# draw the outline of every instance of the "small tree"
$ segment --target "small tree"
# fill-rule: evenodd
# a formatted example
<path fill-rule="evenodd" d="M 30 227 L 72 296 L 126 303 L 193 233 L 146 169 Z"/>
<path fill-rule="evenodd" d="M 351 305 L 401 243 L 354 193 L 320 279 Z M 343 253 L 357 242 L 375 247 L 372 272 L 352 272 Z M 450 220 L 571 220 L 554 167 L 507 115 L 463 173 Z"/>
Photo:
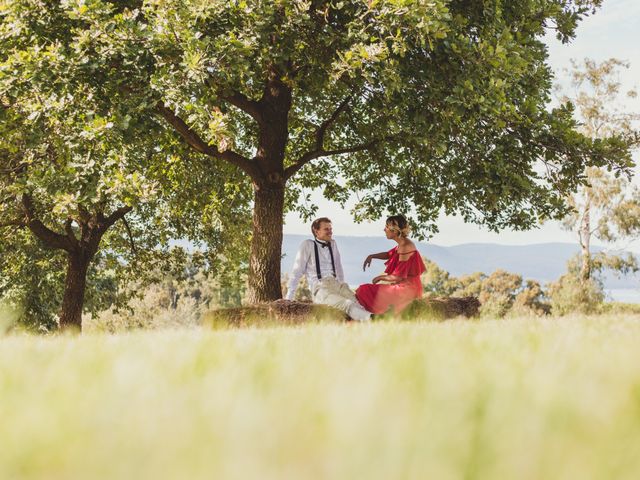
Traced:
<path fill-rule="evenodd" d="M 556 281 L 549 283 L 547 292 L 549 297 L 552 311 L 554 315 L 564 315 L 572 313 L 579 313 L 588 314 L 597 312 L 605 298 L 603 280 L 597 275 L 592 275 L 585 280 L 581 275 L 583 263 L 583 258 L 579 255 L 567 261 L 568 271 Z M 599 260 L 614 260 L 619 257 L 598 254 L 591 259 L 591 273 L 601 273 L 607 265 Z"/>
<path fill-rule="evenodd" d="M 103 294 L 105 289 L 115 290 L 112 272 L 125 262 L 135 266 L 128 254 L 135 238 L 140 246 L 146 237 L 150 246 L 158 242 L 159 227 L 152 229 L 140 228 L 155 213 L 144 205 L 155 197 L 152 183 L 142 172 L 153 155 L 155 143 L 146 126 L 135 122 L 112 102 L 114 92 L 106 90 L 95 70 L 109 63 L 109 59 L 91 55 L 90 38 L 77 38 L 76 45 L 70 46 L 76 27 L 74 19 L 56 15 L 52 9 L 49 16 L 33 18 L 30 10 L 14 10 L 19 6 L 10 2 L 2 5 L 2 20 L 0 24 L 0 227 L 0 249 L 2 253 L 0 295 L 24 302 L 28 313 L 41 314 L 44 326 L 51 326 L 51 321 L 44 322 L 55 298 L 59 307 L 59 323 L 61 327 L 80 328 L 88 276 L 92 278 L 94 298 Z M 100 264 L 105 275 L 89 275 L 92 265 Z M 17 35 L 14 28 L 24 26 L 32 35 Z M 77 62 L 74 54 L 84 55 L 85 63 Z M 55 283 L 64 277 L 62 289 Z"/>
<path fill-rule="evenodd" d="M 172 237 L 207 242 L 208 271 L 214 274 L 231 301 L 237 302 L 240 293 L 235 284 L 243 282 L 247 264 L 250 187 L 242 184 L 239 173 L 223 165 L 214 171 L 204 157 L 196 156 L 148 113 L 148 99 L 133 94 L 125 80 L 133 75 L 120 52 L 95 30 L 81 17 L 97 10 L 126 22 L 122 10 L 139 7 L 141 2 L 72 2 L 13 0 L 0 5 L 0 249 L 0 295 L 20 304 L 29 321 L 52 328 L 56 310 L 61 324 L 79 327 L 83 306 L 95 312 L 118 299 L 113 294 L 134 270 L 138 281 L 146 268 L 155 264 L 158 245 L 165 246 Z M 107 39 L 116 43 L 124 39 L 110 32 Z"/>
<path fill-rule="evenodd" d="M 638 270 L 637 260 L 632 256 L 625 256 L 600 251 L 595 259 L 591 252 L 592 237 L 607 243 L 636 239 L 640 234 L 640 189 L 631 183 L 629 176 L 621 176 L 597 167 L 589 167 L 584 171 L 588 183 L 567 198 L 573 210 L 563 221 L 564 228 L 577 234 L 581 250 L 581 265 L 579 271 L 579 279 L 586 287 L 593 288 L 590 282 L 594 269 L 601 270 L 606 267 L 622 272 Z M 570 100 L 575 104 L 577 114 L 581 121 L 580 131 L 597 142 L 611 138 L 619 138 L 631 148 L 638 147 L 639 137 L 635 122 L 640 119 L 640 114 L 620 110 L 620 105 L 624 105 L 623 97 L 636 98 L 636 90 L 623 93 L 618 77 L 620 69 L 629 67 L 628 63 L 613 58 L 600 63 L 586 58 L 582 64 L 572 62 L 571 82 L 576 91 L 573 97 L 563 96 L 562 101 Z"/>
<path fill-rule="evenodd" d="M 423 286 L 424 293 L 428 295 L 437 296 L 451 296 L 460 286 L 460 285 L 456 278 L 450 276 L 449 272 L 441 268 L 434 262 L 424 257 L 423 256 L 423 261 L 426 267 L 426 269 L 421 278 Z"/>
<path fill-rule="evenodd" d="M 9 167 L 0 178 L 0 227 L 3 231 L 2 248 L 6 254 L 1 263 L 3 280 L 0 290 L 0 295 L 15 296 L 17 290 L 24 290 L 27 310 L 44 320 L 58 288 L 52 286 L 59 277 L 60 264 L 65 263 L 64 286 L 59 314 L 60 327 L 80 328 L 88 275 L 92 262 L 100 261 L 109 275 L 109 262 L 113 269 L 122 264 L 117 255 L 128 255 L 121 248 L 133 241 L 132 227 L 127 223 L 116 229 L 116 222 L 122 222 L 138 203 L 149 197 L 142 177 L 132 175 L 125 165 L 130 158 L 126 152 L 105 154 L 112 161 L 100 162 L 100 168 L 93 168 L 96 164 L 87 153 L 56 148 L 59 132 L 39 138 L 38 144 L 22 145 L 17 156 L 2 144 L 8 137 L 0 138 L 0 155 Z M 101 243 L 107 250 L 97 257 Z M 96 143 L 92 142 L 92 149 L 102 150 Z M 64 252 L 64 260 L 59 256 L 58 251 Z M 29 297 L 34 295 L 37 301 L 29 301 Z M 12 103 L 12 109 L 19 108 L 17 103 Z M 40 313 L 33 308 L 39 303 Z M 53 119 L 47 114 L 47 123 Z M 49 301 L 41 302 L 47 296 Z"/>
<path fill-rule="evenodd" d="M 549 306 L 544 303 L 544 293 L 538 281 L 528 280 L 525 283 L 520 275 L 510 273 L 503 270 L 497 270 L 489 275 L 479 272 L 459 277 L 453 277 L 434 262 L 425 259 L 426 270 L 422 277 L 425 293 L 438 296 L 464 297 L 469 296 L 477 297 L 481 304 L 480 312 L 484 316 L 498 318 L 508 315 L 529 314 L 541 315 L 549 312 Z"/>
<path fill-rule="evenodd" d="M 473 293 L 479 300 L 481 304 L 480 312 L 483 317 L 498 318 L 509 316 L 525 314 L 542 315 L 548 312 L 549 308 L 544 303 L 544 293 L 537 281 L 530 280 L 524 281 L 521 275 L 508 272 L 504 270 L 499 269 L 488 275 L 477 273 L 459 278 L 461 288 L 455 295 L 468 295 Z"/>
<path fill-rule="evenodd" d="M 510 313 L 514 315 L 525 314 L 543 315 L 551 313 L 551 308 L 547 301 L 547 297 L 539 282 L 534 280 L 526 280 L 526 281 L 521 289 L 515 297 Z"/>

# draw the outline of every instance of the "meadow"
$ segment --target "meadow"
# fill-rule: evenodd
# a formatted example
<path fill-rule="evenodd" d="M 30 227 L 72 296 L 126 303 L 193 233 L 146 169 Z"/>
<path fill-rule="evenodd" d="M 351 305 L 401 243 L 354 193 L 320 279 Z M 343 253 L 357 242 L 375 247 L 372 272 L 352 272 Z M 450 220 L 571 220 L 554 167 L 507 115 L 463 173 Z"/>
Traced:
<path fill-rule="evenodd" d="M 213 330 L 201 328 L 109 335 L 56 336 L 4 335 L 0 339 L 0 479 L 16 479 L 342 479 L 637 479 L 640 475 L 640 315 L 607 315 L 591 317 L 433 322 L 310 325 L 295 327 Z"/>

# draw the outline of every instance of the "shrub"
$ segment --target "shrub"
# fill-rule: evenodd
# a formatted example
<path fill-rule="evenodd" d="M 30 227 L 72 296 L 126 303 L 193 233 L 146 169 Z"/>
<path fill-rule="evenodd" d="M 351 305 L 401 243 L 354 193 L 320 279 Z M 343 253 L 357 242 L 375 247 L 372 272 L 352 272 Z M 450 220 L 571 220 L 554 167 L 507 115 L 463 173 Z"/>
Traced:
<path fill-rule="evenodd" d="M 430 296 L 455 297 L 477 297 L 481 304 L 480 313 L 481 317 L 502 318 L 508 315 L 534 315 L 539 316 L 549 313 L 550 307 L 544 302 L 545 296 L 540 284 L 536 281 L 531 280 L 523 281 L 522 276 L 502 270 L 497 270 L 490 275 L 479 272 L 459 277 L 451 277 L 449 273 L 441 269 L 433 262 L 427 260 L 427 269 L 422 277 L 425 293 Z"/>
<path fill-rule="evenodd" d="M 305 275 L 301 279 L 298 285 L 294 298 L 294 300 L 302 302 L 312 302 L 312 293 L 310 289 Z M 283 297 L 287 294 L 287 286 L 289 279 L 289 274 L 282 275 L 281 284 L 281 289 Z"/>
<path fill-rule="evenodd" d="M 605 297 L 602 283 L 595 279 L 582 280 L 575 272 L 570 271 L 555 282 L 550 283 L 548 287 L 548 295 L 551 301 L 551 307 L 553 315 L 565 315 L 571 313 L 580 313 L 587 314 L 597 312 L 600 308 Z"/>
<path fill-rule="evenodd" d="M 155 329 L 191 326 L 199 325 L 203 314 L 211 309 L 221 307 L 236 307 L 240 305 L 244 291 L 244 278 L 240 276 L 227 279 L 221 278 L 196 265 L 188 264 L 186 268 L 177 272 L 167 274 L 160 270 L 154 273 L 154 277 L 129 286 L 133 297 L 125 307 L 113 307 L 87 319 L 84 323 L 83 329 L 88 330 L 113 332 L 137 329 Z"/>

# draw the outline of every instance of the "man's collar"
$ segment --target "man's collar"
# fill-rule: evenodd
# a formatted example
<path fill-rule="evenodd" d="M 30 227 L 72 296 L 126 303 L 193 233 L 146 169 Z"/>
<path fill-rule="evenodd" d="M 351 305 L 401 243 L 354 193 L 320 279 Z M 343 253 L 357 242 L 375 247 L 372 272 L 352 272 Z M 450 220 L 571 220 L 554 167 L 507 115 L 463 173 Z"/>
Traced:
<path fill-rule="evenodd" d="M 327 247 L 329 247 L 331 243 L 331 241 L 325 242 L 320 240 L 316 238 L 314 238 L 315 243 L 316 242 L 324 248 Z"/>

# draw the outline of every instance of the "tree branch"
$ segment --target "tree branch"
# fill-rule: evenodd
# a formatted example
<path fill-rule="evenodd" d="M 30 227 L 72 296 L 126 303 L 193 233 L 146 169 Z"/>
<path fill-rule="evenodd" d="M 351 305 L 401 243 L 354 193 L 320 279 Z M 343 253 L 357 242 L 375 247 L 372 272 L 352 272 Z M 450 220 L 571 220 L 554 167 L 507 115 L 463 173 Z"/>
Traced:
<path fill-rule="evenodd" d="M 0 228 L 10 227 L 11 226 L 22 227 L 26 227 L 27 225 L 25 221 L 23 220 L 19 220 L 15 219 L 17 220 L 10 220 L 2 222 L 0 222 Z"/>
<path fill-rule="evenodd" d="M 248 114 L 260 124 L 263 120 L 263 119 L 259 101 L 252 100 L 240 92 L 234 91 L 229 95 L 224 95 L 224 90 L 214 85 L 211 78 L 205 79 L 205 84 L 221 99 L 227 102 Z"/>
<path fill-rule="evenodd" d="M 238 92 L 234 92 L 233 94 L 229 95 L 220 95 L 220 98 L 226 101 L 232 105 L 247 113 L 259 123 L 259 124 L 263 122 L 262 112 L 260 108 L 259 102 L 250 99 L 244 95 Z"/>
<path fill-rule="evenodd" d="M 72 227 L 72 223 L 73 219 L 72 218 L 68 218 L 65 223 L 65 231 L 68 238 L 72 245 L 73 244 L 76 248 L 78 245 L 78 240 L 73 231 Z"/>
<path fill-rule="evenodd" d="M 285 169 L 284 177 L 286 181 L 290 178 L 305 165 L 312 160 L 323 157 L 368 150 L 380 143 L 391 138 L 390 136 L 384 139 L 378 139 L 370 141 L 370 142 L 349 147 L 331 150 L 318 149 L 313 151 L 308 152 L 301 156 L 296 162 Z"/>
<path fill-rule="evenodd" d="M 247 158 L 235 152 L 228 150 L 221 152 L 215 146 L 209 145 L 178 116 L 170 109 L 165 106 L 163 102 L 158 102 L 156 110 L 182 137 L 189 145 L 197 151 L 210 157 L 224 160 L 236 166 L 246 173 L 253 179 L 259 179 L 260 173 L 256 166 Z"/>
<path fill-rule="evenodd" d="M 316 150 L 323 148 L 324 140 L 324 136 L 327 130 L 335 121 L 340 114 L 348 108 L 349 103 L 353 97 L 354 94 L 352 93 L 344 99 L 336 109 L 327 120 L 322 123 L 317 130 L 315 135 L 316 143 Z"/>
<path fill-rule="evenodd" d="M 134 241 L 130 226 L 125 216 L 124 218 L 123 216 L 122 220 L 125 226 L 129 239 L 132 252 L 135 258 L 137 256 L 137 252 Z"/>
<path fill-rule="evenodd" d="M 79 242 L 87 242 L 91 236 L 92 227 L 96 222 L 92 218 L 91 214 L 82 204 L 78 204 L 77 208 L 79 213 L 78 215 L 79 219 L 78 223 L 80 230 L 80 238 Z"/>
<path fill-rule="evenodd" d="M 78 204 L 79 217 L 80 219 L 83 223 L 87 223 L 91 220 L 91 216 L 89 212 L 82 204 Z"/>
<path fill-rule="evenodd" d="M 120 219 L 123 219 L 126 214 L 133 210 L 133 207 L 129 206 L 125 206 L 117 209 L 112 214 L 105 218 L 100 228 L 100 232 L 103 233 Z"/>
<path fill-rule="evenodd" d="M 180 118 L 170 109 L 165 106 L 163 102 L 158 102 L 157 111 L 183 138 L 190 146 L 200 153 L 215 157 L 218 153 L 216 148 L 209 145 Z"/>
<path fill-rule="evenodd" d="M 73 250 L 73 246 L 67 236 L 55 232 L 44 225 L 40 220 L 36 218 L 35 209 L 31 197 L 26 194 L 22 194 L 22 205 L 27 218 L 26 225 L 36 237 L 42 241 L 49 248 L 61 249 L 70 252 Z"/>
<path fill-rule="evenodd" d="M 320 157 L 343 153 L 349 153 L 355 151 L 359 151 L 364 149 L 371 148 L 372 145 L 366 148 L 360 148 L 361 146 L 331 151 L 324 151 L 324 139 L 326 132 L 333 124 L 341 113 L 349 109 L 349 104 L 356 92 L 352 91 L 338 106 L 333 112 L 317 129 L 315 133 L 315 145 L 314 150 L 308 152 L 302 156 L 291 166 L 286 169 L 284 178 L 287 179 L 291 177 L 307 163 L 312 160 Z"/>
<path fill-rule="evenodd" d="M 14 167 L 4 168 L 0 168 L 0 173 L 5 174 L 10 174 L 19 173 L 25 169 L 25 165 L 20 163 Z M 6 162 L 5 158 L 1 159 L 5 161 Z"/>

